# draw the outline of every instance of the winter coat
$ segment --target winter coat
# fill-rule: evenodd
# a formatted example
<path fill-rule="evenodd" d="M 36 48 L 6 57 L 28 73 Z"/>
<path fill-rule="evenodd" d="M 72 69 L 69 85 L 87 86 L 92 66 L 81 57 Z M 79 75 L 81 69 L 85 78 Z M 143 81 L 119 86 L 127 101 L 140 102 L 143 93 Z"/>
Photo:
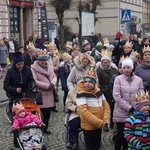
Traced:
<path fill-rule="evenodd" d="M 48 58 L 49 57 L 48 61 L 53 65 L 54 71 L 57 77 L 59 76 L 59 63 L 60 65 L 59 57 L 58 56 L 54 54 L 51 58 L 50 53 L 49 51 L 47 54 Z"/>
<path fill-rule="evenodd" d="M 25 112 L 25 116 L 24 117 L 20 117 L 17 115 L 16 114 L 13 118 L 13 123 L 11 128 L 14 129 L 18 129 L 18 127 L 23 127 L 27 125 L 32 122 L 37 123 L 35 124 L 39 125 L 43 122 L 40 120 L 34 115 L 30 112 Z"/>
<path fill-rule="evenodd" d="M 149 144 L 150 138 L 150 125 L 149 127 L 150 121 L 150 116 L 147 116 L 143 113 L 139 111 L 135 111 L 133 115 L 126 119 L 125 124 L 124 135 L 126 139 L 126 140 L 128 143 L 128 150 L 149 150 L 150 148 L 150 142 Z"/>
<path fill-rule="evenodd" d="M 6 59 L 7 56 L 8 58 L 8 50 L 5 44 L 1 44 L 0 47 L 0 64 L 7 64 Z"/>
<path fill-rule="evenodd" d="M 9 41 L 9 53 L 15 53 L 15 47 L 13 41 Z"/>
<path fill-rule="evenodd" d="M 38 91 L 42 92 L 42 95 L 43 105 L 39 105 L 40 108 L 49 108 L 54 106 L 55 105 L 54 100 L 53 91 L 54 90 L 50 89 L 49 90 L 50 82 L 54 84 L 55 86 L 56 84 L 57 78 L 53 70 L 53 68 L 52 64 L 51 64 L 47 61 L 48 70 L 46 71 L 42 68 L 39 66 L 38 61 L 35 61 L 33 65 L 31 65 L 31 69 L 33 74 L 33 76 L 35 80 L 37 88 Z"/>
<path fill-rule="evenodd" d="M 68 93 L 68 95 L 66 101 L 66 105 L 65 105 L 67 109 L 68 109 L 72 112 L 71 113 L 69 117 L 69 121 L 77 117 L 79 117 L 79 115 L 76 110 L 77 110 L 76 98 L 77 94 L 77 90 L 78 89 L 75 88 L 71 89 Z"/>
<path fill-rule="evenodd" d="M 141 78 L 142 78 L 144 85 L 145 88 L 147 84 L 150 83 L 150 66 L 148 66 L 144 65 L 143 61 L 141 65 L 136 67 L 135 72 L 135 74 Z"/>
<path fill-rule="evenodd" d="M 113 90 L 113 95 L 115 102 L 115 106 L 114 110 L 113 117 L 114 122 L 125 122 L 125 119 L 130 116 L 129 111 L 135 104 L 134 99 L 136 92 L 144 90 L 143 89 L 143 84 L 142 79 L 135 75 L 134 75 L 130 78 L 123 74 L 118 76 L 115 79 Z"/>
<path fill-rule="evenodd" d="M 109 107 L 107 102 L 103 94 L 100 89 L 95 86 L 96 87 L 92 90 L 86 90 L 83 85 L 84 83 L 80 81 L 80 82 L 77 83 L 77 97 L 76 101 L 78 108 L 79 113 L 81 120 L 81 128 L 85 130 L 91 130 L 100 129 L 102 126 L 103 122 L 108 122 L 109 116 Z"/>
<path fill-rule="evenodd" d="M 33 87 L 34 84 L 35 86 L 35 79 L 34 81 L 32 73 L 29 67 L 28 66 L 24 66 L 22 70 L 21 71 L 16 68 L 15 64 L 13 64 L 11 68 L 9 68 L 6 74 L 6 76 L 4 80 L 4 84 L 3 87 L 6 92 L 10 97 L 10 98 L 15 99 L 22 97 L 22 94 L 21 93 L 17 93 L 16 89 L 21 86 L 22 86 L 23 90 L 23 92 L 29 91 L 28 90 L 32 87 Z"/>
<path fill-rule="evenodd" d="M 82 78 L 83 78 L 84 75 L 87 68 L 91 67 L 95 67 L 95 62 L 93 58 L 92 59 L 87 67 L 85 68 L 81 62 L 79 60 L 79 56 L 77 56 L 73 59 L 74 65 L 74 66 L 71 71 L 67 79 L 67 85 L 69 90 L 72 90 L 70 89 L 74 88 L 74 84 L 78 83 L 76 82 L 78 81 Z"/>
<path fill-rule="evenodd" d="M 116 73 L 117 73 L 116 69 L 115 69 L 111 67 L 109 67 L 111 68 L 107 70 L 103 70 L 99 67 L 97 70 L 97 74 L 98 78 L 99 86 L 105 96 L 106 99 L 108 103 L 111 103 L 113 101 L 113 97 L 110 91 L 109 86 L 110 78 Z"/>
<path fill-rule="evenodd" d="M 34 62 L 36 59 L 37 58 L 32 58 L 32 60 L 28 52 L 24 54 L 24 61 L 25 65 L 31 67 L 31 66 Z"/>
<path fill-rule="evenodd" d="M 60 73 L 61 86 L 63 91 L 68 91 L 67 83 L 67 79 L 71 71 L 72 67 L 71 65 L 65 64 L 61 67 L 60 66 L 60 71 L 59 75 Z"/>

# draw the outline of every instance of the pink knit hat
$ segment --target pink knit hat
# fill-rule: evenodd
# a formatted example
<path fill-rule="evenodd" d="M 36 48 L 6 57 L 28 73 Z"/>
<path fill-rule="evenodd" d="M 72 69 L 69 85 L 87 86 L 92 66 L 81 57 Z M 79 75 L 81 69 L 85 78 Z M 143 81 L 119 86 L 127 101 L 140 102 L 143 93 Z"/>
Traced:
<path fill-rule="evenodd" d="M 111 63 L 111 58 L 108 56 L 103 56 L 101 59 L 101 61 L 105 60 L 109 60 Z"/>

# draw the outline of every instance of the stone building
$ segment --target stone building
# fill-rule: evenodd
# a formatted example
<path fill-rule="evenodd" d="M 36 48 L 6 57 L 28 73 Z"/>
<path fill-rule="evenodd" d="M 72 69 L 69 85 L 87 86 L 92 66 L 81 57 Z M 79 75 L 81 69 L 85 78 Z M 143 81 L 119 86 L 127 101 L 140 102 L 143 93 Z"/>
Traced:
<path fill-rule="evenodd" d="M 48 40 L 48 35 L 52 36 L 51 35 L 55 29 L 51 29 L 52 22 L 54 25 L 59 26 L 57 16 L 53 7 L 49 4 L 50 0 L 44 0 L 45 6 L 44 4 L 44 9 L 37 7 L 37 0 L 4 0 L 0 0 L 0 38 L 5 37 L 9 39 L 11 37 L 16 38 L 20 44 L 24 45 L 29 36 L 35 37 L 41 33 L 45 39 Z M 96 12 L 96 22 L 94 30 L 94 33 L 100 33 L 104 37 L 108 37 L 113 42 L 116 32 L 120 31 L 124 34 L 136 33 L 137 31 L 144 30 L 147 32 L 150 26 L 150 21 L 149 19 L 150 13 L 149 9 L 150 5 L 148 0 L 101 0 L 101 5 L 98 6 Z M 72 0 L 71 8 L 65 12 L 64 17 L 64 24 L 70 27 L 73 33 L 79 33 L 79 14 L 78 9 L 79 3 L 87 0 Z M 128 9 L 131 11 L 131 22 L 127 23 L 121 23 L 121 11 Z M 42 0 L 38 0 L 38 1 L 42 2 Z"/>

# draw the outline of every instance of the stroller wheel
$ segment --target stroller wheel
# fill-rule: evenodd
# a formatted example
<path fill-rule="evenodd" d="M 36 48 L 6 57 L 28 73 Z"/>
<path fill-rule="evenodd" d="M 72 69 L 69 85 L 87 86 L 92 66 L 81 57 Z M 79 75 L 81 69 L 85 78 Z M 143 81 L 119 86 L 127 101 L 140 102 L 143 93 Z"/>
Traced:
<path fill-rule="evenodd" d="M 71 143 L 69 141 L 66 145 L 66 147 L 68 150 L 71 149 Z"/>
<path fill-rule="evenodd" d="M 42 145 L 42 149 L 40 150 L 47 150 L 46 146 L 44 145 Z"/>

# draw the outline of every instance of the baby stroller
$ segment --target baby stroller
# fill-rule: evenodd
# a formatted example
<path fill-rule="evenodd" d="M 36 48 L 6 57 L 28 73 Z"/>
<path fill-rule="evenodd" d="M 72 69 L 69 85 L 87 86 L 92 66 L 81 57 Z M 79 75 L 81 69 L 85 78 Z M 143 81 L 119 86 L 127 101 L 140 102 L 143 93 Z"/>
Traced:
<path fill-rule="evenodd" d="M 21 127 L 19 128 L 21 129 L 13 131 L 14 135 L 14 141 L 16 140 L 17 142 L 17 143 L 21 149 L 22 150 L 27 150 L 29 145 L 33 145 L 29 148 L 32 149 L 37 148 L 37 146 L 39 150 L 46 150 L 45 146 L 43 146 L 43 126 L 41 127 L 32 123 L 27 126 Z M 21 102 L 24 107 L 25 108 L 27 112 L 31 112 L 33 114 L 40 120 L 42 120 L 42 116 L 40 110 L 38 106 L 34 100 L 30 98 L 21 98 L 23 99 L 15 100 L 14 99 L 13 105 L 14 105 L 19 102 Z M 16 146 L 15 144 L 16 142 L 14 142 L 14 145 Z"/>

